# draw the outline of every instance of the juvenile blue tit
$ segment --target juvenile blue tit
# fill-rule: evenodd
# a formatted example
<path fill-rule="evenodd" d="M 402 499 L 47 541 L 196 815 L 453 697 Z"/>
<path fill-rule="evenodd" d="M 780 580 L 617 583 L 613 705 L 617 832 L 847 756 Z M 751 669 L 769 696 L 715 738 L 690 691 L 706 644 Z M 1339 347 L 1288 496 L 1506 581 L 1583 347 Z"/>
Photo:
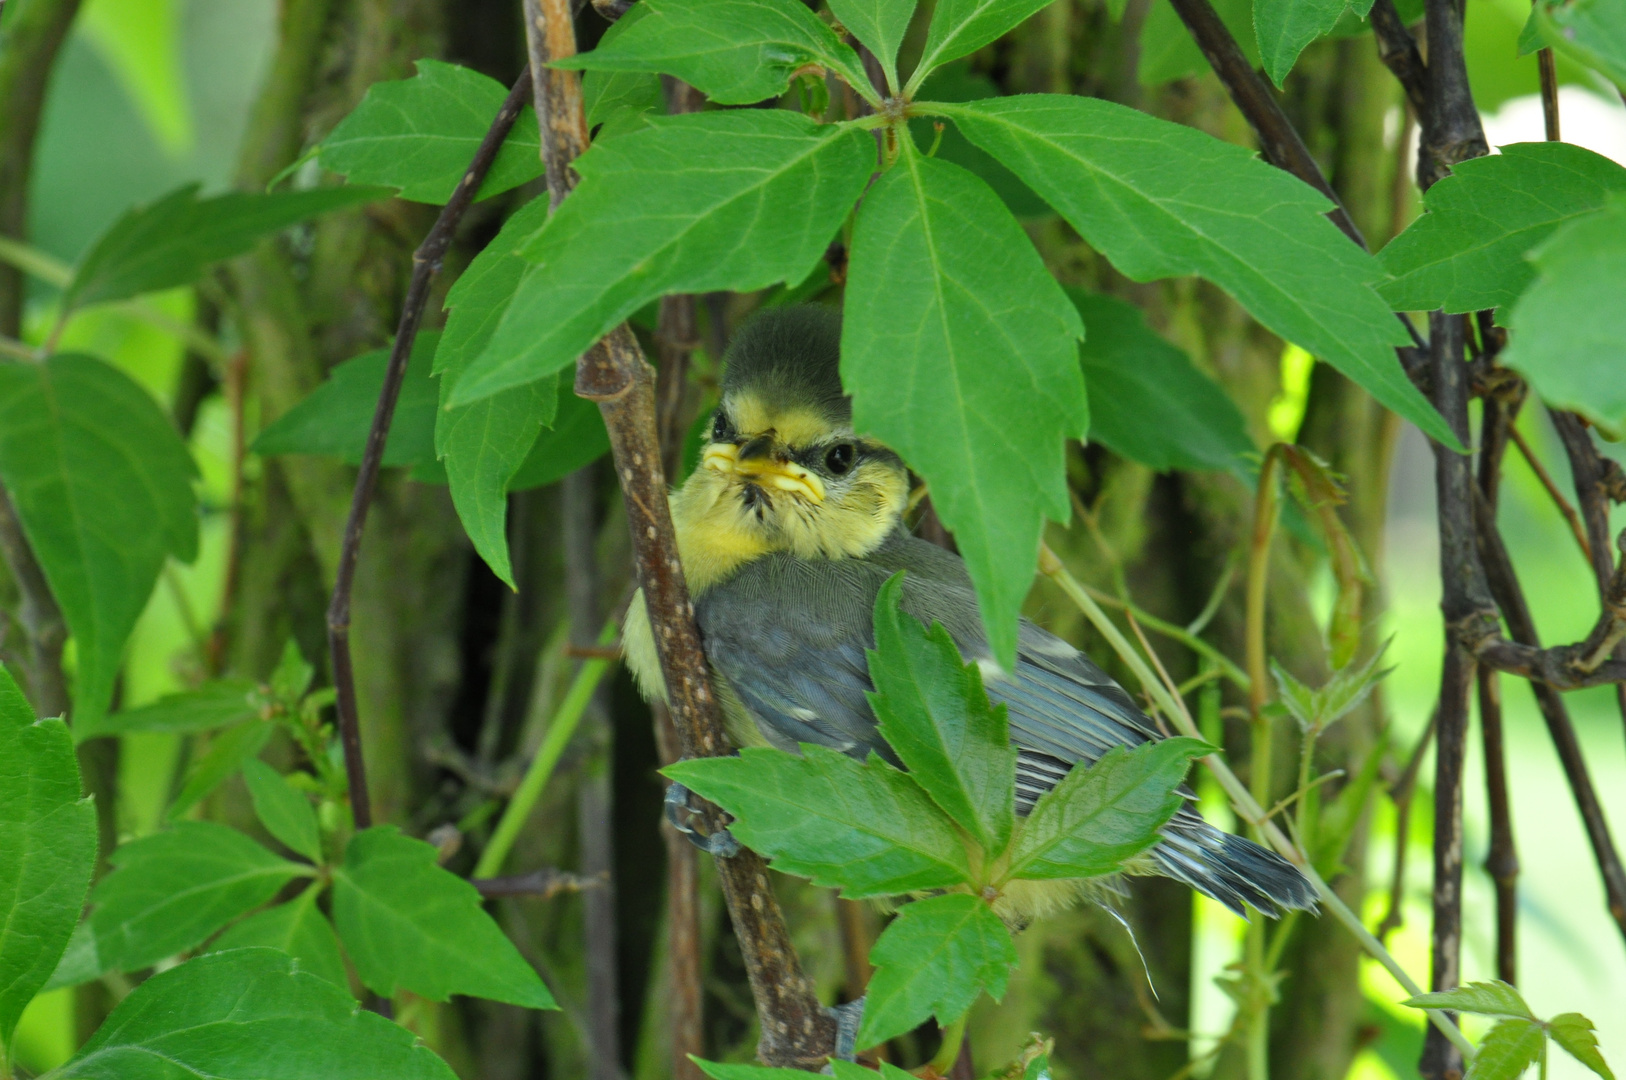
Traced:
<path fill-rule="evenodd" d="M 901 608 L 926 623 L 943 623 L 966 659 L 980 664 L 989 699 L 1007 706 L 1010 738 L 1018 748 L 1016 808 L 1023 815 L 1078 762 L 1093 763 L 1113 746 L 1132 746 L 1163 737 L 1123 689 L 1074 647 L 1024 619 L 1020 623 L 1015 670 L 1003 672 L 991 658 L 968 571 L 958 556 L 909 534 L 902 520 L 911 489 L 908 469 L 893 450 L 853 430 L 850 405 L 838 378 L 840 316 L 829 308 L 806 306 L 769 310 L 742 327 L 727 354 L 721 397 L 698 467 L 671 499 L 678 542 L 703 642 L 736 745 L 771 745 L 795 753 L 801 743 L 815 743 L 865 759 L 872 750 L 896 763 L 865 697 L 871 685 L 864 651 L 873 645 L 872 611 L 879 588 L 893 573 L 904 569 Z M 1296 868 L 1269 850 L 1209 825 L 1187 805 L 1163 828 L 1161 842 L 1128 870 L 1177 879 L 1243 915 L 1245 905 L 1268 914 L 1315 905 L 1313 889 Z M 1081 883 L 1018 882 L 995 907 L 1013 925 L 1071 902 L 1087 892 Z M 664 697 L 664 687 L 641 595 L 629 610 L 624 638 L 627 658 L 647 698 Z"/>

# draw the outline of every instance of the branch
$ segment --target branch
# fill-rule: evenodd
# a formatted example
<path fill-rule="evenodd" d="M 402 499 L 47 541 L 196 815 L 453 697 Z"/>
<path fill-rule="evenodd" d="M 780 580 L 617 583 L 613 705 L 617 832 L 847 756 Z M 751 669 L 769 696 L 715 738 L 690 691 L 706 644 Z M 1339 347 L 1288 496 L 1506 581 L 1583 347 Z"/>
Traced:
<path fill-rule="evenodd" d="M 1554 480 L 1515 425 L 1509 432 L 1510 437 L 1569 525 L 1586 560 L 1591 566 L 1593 556 L 1590 542 L 1580 518 L 1575 509 L 1564 496 L 1557 486 Z"/>
<path fill-rule="evenodd" d="M 27 676 L 35 709 L 42 716 L 68 716 L 70 701 L 61 659 L 68 632 L 64 619 L 42 569 L 32 551 L 5 487 L 0 484 L 0 554 L 22 598 L 17 618 L 24 632 L 29 661 Z"/>
<path fill-rule="evenodd" d="M 358 831 L 372 824 L 349 639 L 351 596 L 365 522 L 377 484 L 387 438 L 413 346 L 429 297 L 430 285 L 462 219 L 531 91 L 529 70 L 520 76 L 477 150 L 464 177 L 414 255 L 412 275 L 353 494 L 327 619 L 339 727 L 348 781 L 353 822 Z"/>
<path fill-rule="evenodd" d="M 657 434 L 653 374 L 629 328 L 623 323 L 579 359 L 575 384 L 578 395 L 598 403 L 610 436 L 613 459 L 626 507 L 637 575 L 648 611 L 667 688 L 668 703 L 686 756 L 716 756 L 729 752 L 719 702 L 713 691 L 676 545 Z M 822 1010 L 799 963 L 761 857 L 744 850 L 738 856 L 716 860 L 718 876 L 741 947 L 763 1032 L 758 1054 L 768 1064 L 818 1069 L 827 1059 L 835 1042 L 836 1022 Z M 569 0 L 524 0 L 525 20 L 550 198 L 556 207 L 575 185 L 570 164 L 587 146 L 587 129 L 577 74 L 547 67 L 549 61 L 576 53 Z"/>
<path fill-rule="evenodd" d="M 520 896 L 550 899 L 563 892 L 578 892 L 600 889 L 605 883 L 602 878 L 591 876 L 585 877 L 552 868 L 543 868 L 525 874 L 482 878 L 470 878 L 471 882 L 485 899 Z"/>
<path fill-rule="evenodd" d="M 1392 0 L 1374 0 L 1369 16 L 1379 50 L 1379 58 L 1391 71 L 1400 83 L 1414 112 L 1420 116 L 1426 104 L 1427 71 L 1414 39 L 1403 23 Z"/>

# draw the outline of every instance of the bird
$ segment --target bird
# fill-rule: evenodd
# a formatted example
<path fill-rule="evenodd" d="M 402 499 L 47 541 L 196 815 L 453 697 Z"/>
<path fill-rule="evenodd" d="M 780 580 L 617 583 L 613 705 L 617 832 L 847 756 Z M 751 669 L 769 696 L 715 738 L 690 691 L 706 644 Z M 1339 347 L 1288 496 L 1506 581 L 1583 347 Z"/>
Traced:
<path fill-rule="evenodd" d="M 915 485 L 905 461 L 888 446 L 853 429 L 851 402 L 839 381 L 841 316 L 833 307 L 807 304 L 766 309 L 741 326 L 725 355 L 720 398 L 695 469 L 670 498 L 677 543 L 706 656 L 735 746 L 771 746 L 797 754 L 804 743 L 827 747 L 864 760 L 872 753 L 900 764 L 879 733 L 866 693 L 873 690 L 865 656 L 873 644 L 873 607 L 881 586 L 903 570 L 901 608 L 926 624 L 942 623 L 966 661 L 978 663 L 990 702 L 1006 706 L 1010 741 L 1017 747 L 1016 812 L 1023 816 L 1077 764 L 1091 765 L 1115 746 L 1133 747 L 1165 737 L 1122 688 L 1081 651 L 1026 619 L 1020 621 L 1014 670 L 1005 671 L 993 660 L 965 564 L 956 553 L 910 534 L 904 519 Z M 1125 871 L 1173 877 L 1245 917 L 1249 908 L 1275 918 L 1289 909 L 1315 910 L 1315 893 L 1302 872 L 1275 853 L 1206 822 L 1187 801 L 1161 830 L 1159 842 Z M 1103 898 L 1086 883 L 1013 882 L 996 909 L 1014 928 L 1084 897 Z M 664 699 L 665 689 L 646 609 L 639 594 L 629 608 L 623 634 L 624 653 L 646 699 Z"/>

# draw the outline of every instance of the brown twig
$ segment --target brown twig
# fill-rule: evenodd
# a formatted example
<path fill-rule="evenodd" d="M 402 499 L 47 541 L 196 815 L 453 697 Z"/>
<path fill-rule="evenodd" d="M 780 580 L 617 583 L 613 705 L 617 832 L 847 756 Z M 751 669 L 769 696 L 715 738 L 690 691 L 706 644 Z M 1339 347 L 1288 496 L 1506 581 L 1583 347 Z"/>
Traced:
<path fill-rule="evenodd" d="M 1510 427 L 1509 437 L 1551 498 L 1568 524 L 1584 556 L 1590 565 L 1592 561 L 1591 545 L 1579 516 L 1573 506 L 1565 497 L 1524 436 L 1515 426 Z"/>
<path fill-rule="evenodd" d="M 720 706 L 711 684 L 675 542 L 657 433 L 653 374 L 629 328 L 623 323 L 579 359 L 575 385 L 578 395 L 598 403 L 608 431 L 634 549 L 636 576 L 644 595 L 667 688 L 668 702 L 685 756 L 714 756 L 728 752 Z M 717 859 L 718 876 L 741 948 L 763 1032 L 757 1053 L 769 1065 L 821 1068 L 834 1044 L 836 1022 L 822 1011 L 795 953 L 762 859 L 746 849 L 739 856 Z M 550 199 L 557 206 L 575 185 L 570 163 L 588 144 L 579 79 L 575 73 L 546 67 L 550 61 L 576 53 L 569 0 L 524 0 L 526 28 Z"/>
<path fill-rule="evenodd" d="M 1561 141 L 1561 134 L 1556 66 L 1553 50 L 1549 47 L 1537 51 L 1546 141 Z"/>
<path fill-rule="evenodd" d="M 364 526 L 380 473 L 385 445 L 416 334 L 429 298 L 430 285 L 462 219 L 530 93 L 530 71 L 522 73 L 494 119 L 460 184 L 414 255 L 413 272 L 354 490 L 327 619 L 339 728 L 349 786 L 352 820 L 358 831 L 372 824 L 349 639 L 351 597 Z"/>
<path fill-rule="evenodd" d="M 597 892 L 603 889 L 605 882 L 601 877 L 578 875 L 552 868 L 543 868 L 525 874 L 469 879 L 484 899 L 519 896 L 549 899 L 566 892 Z"/>
<path fill-rule="evenodd" d="M 1413 110 L 1420 115 L 1425 105 L 1427 84 L 1426 67 L 1412 35 L 1401 20 L 1393 0 L 1374 0 L 1369 16 L 1378 46 L 1380 60 L 1388 67 L 1400 83 Z"/>
<path fill-rule="evenodd" d="M 1390 789 L 1390 797 L 1396 808 L 1395 836 L 1396 842 L 1389 894 L 1389 908 L 1373 935 L 1381 941 L 1404 923 L 1404 883 L 1409 843 L 1410 812 L 1423 759 L 1436 731 L 1439 713 L 1436 709 L 1431 714 L 1427 725 L 1402 772 Z"/>

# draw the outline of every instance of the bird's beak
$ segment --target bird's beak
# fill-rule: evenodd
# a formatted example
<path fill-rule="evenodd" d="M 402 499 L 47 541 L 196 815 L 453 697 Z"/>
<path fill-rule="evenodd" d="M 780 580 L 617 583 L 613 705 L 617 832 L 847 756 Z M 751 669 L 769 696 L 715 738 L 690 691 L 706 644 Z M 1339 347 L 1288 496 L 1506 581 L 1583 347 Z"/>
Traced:
<path fill-rule="evenodd" d="M 813 503 L 822 503 L 825 497 L 824 485 L 817 475 L 777 454 L 773 436 L 764 434 L 754 438 L 741 445 L 725 442 L 707 444 L 702 456 L 702 466 L 726 476 L 736 476 L 764 487 L 795 493 Z"/>

